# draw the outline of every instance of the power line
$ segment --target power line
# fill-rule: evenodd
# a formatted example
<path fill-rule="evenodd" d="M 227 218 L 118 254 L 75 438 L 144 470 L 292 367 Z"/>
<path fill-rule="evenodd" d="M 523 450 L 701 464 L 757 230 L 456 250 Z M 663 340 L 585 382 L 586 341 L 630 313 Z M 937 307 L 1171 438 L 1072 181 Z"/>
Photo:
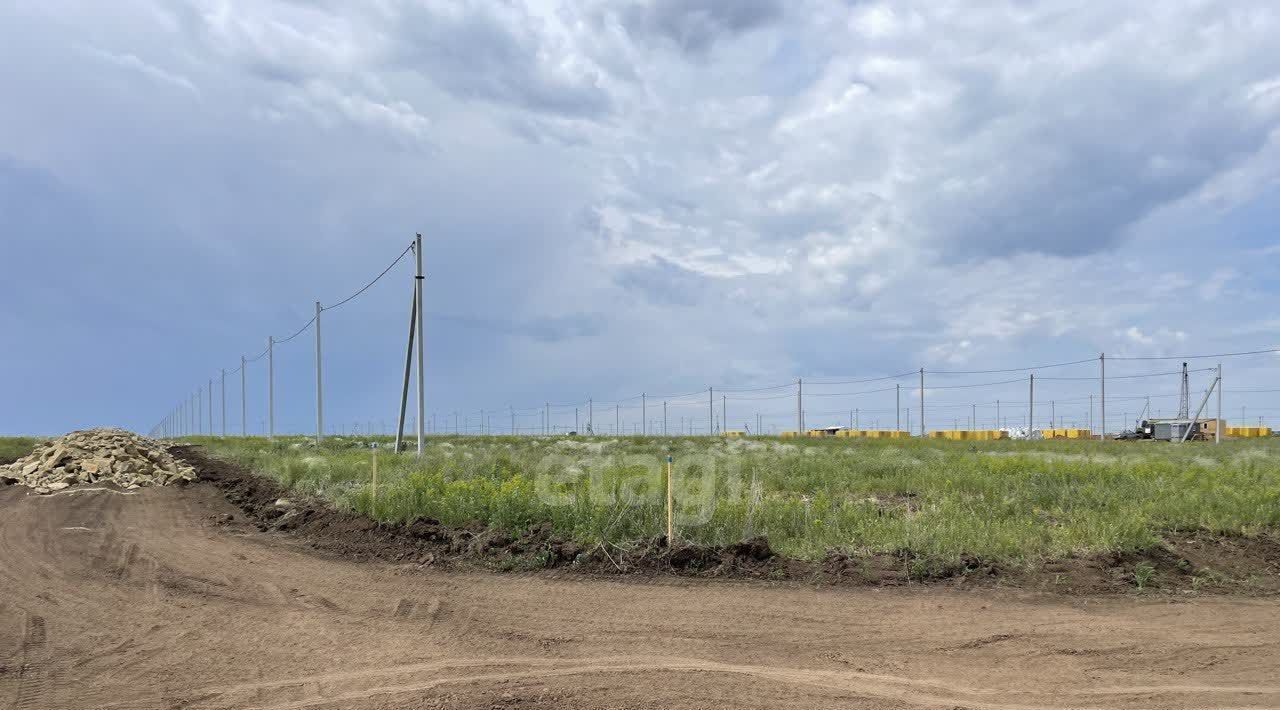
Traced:
<path fill-rule="evenodd" d="M 350 296 L 331 306 L 322 306 L 320 311 L 330 310 L 335 309 L 344 305 L 362 294 L 384 277 L 394 267 L 413 249 L 413 243 L 411 242 L 400 255 L 377 276 L 363 287 Z"/>
<path fill-rule="evenodd" d="M 931 375 L 959 375 L 982 374 L 992 374 L 1008 372 L 1031 371 L 1076 365 L 1088 363 L 1097 362 L 1097 357 L 1075 361 L 1042 365 L 1026 367 L 984 370 L 958 371 L 936 371 L 926 370 L 926 374 Z"/>
<path fill-rule="evenodd" d="M 1108 359 L 1119 360 L 1184 360 L 1197 359 L 1220 358 L 1243 356 L 1274 353 L 1280 353 L 1280 349 L 1273 348 L 1260 350 L 1226 353 L 1195 355 L 1163 356 L 1132 356 L 1128 357 L 1114 356 L 1109 357 Z"/>

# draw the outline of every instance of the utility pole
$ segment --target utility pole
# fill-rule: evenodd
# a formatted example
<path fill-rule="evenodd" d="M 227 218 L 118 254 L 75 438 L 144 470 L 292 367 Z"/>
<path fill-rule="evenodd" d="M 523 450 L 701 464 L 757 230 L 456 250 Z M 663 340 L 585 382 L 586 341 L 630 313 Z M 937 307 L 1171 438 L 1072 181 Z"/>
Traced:
<path fill-rule="evenodd" d="M 1221 444 L 1221 431 L 1223 427 L 1222 412 L 1222 390 L 1223 386 L 1222 379 L 1222 366 L 1219 362 L 1217 368 L 1218 369 L 1217 396 L 1217 412 L 1215 424 L 1215 444 Z"/>
<path fill-rule="evenodd" d="M 323 406 L 322 383 L 321 336 L 321 313 L 322 309 L 320 301 L 315 301 L 315 351 L 316 373 L 316 420 L 317 428 L 316 441 L 318 446 L 323 440 Z"/>
<path fill-rule="evenodd" d="M 642 435 L 647 435 L 647 398 L 646 394 L 642 392 L 642 407 L 641 430 Z"/>
<path fill-rule="evenodd" d="M 516 425 L 514 409 L 513 407 L 510 407 L 511 433 L 514 436 L 516 433 Z"/>
<path fill-rule="evenodd" d="M 415 287 L 414 292 L 416 316 L 417 402 L 416 432 L 418 457 L 423 457 L 425 449 L 425 390 L 424 345 L 425 336 L 424 323 L 424 279 L 422 265 L 422 235 L 416 232 L 414 245 L 415 259 Z"/>
<path fill-rule="evenodd" d="M 860 410 L 857 408 L 855 408 L 854 413 L 854 428 L 860 430 Z"/>
<path fill-rule="evenodd" d="M 194 407 L 196 421 L 195 434 L 200 435 L 204 433 L 202 397 L 203 398 L 202 388 L 197 387 L 195 394 Z"/>
<path fill-rule="evenodd" d="M 667 402 L 664 399 L 663 404 L 663 435 L 666 436 L 668 435 Z"/>
<path fill-rule="evenodd" d="M 797 436 L 804 436 L 803 400 L 803 387 L 802 378 L 798 378 L 797 383 Z"/>
<path fill-rule="evenodd" d="M 588 407 L 588 425 L 587 429 L 594 435 L 593 407 L 593 400 L 589 398 Z"/>
<path fill-rule="evenodd" d="M 1105 440 L 1107 424 L 1105 406 L 1105 353 L 1100 353 L 1100 420 L 1101 430 L 1099 440 Z"/>
<path fill-rule="evenodd" d="M 1050 428 L 1055 428 L 1056 412 L 1056 400 L 1051 400 L 1051 411 Z"/>
<path fill-rule="evenodd" d="M 575 424 L 574 428 L 575 434 L 579 432 L 579 408 L 576 406 L 574 410 L 575 414 Z"/>
<path fill-rule="evenodd" d="M 1029 408 L 1027 421 L 1028 423 L 1027 436 L 1030 440 L 1034 427 L 1034 371 L 1029 376 Z"/>
<path fill-rule="evenodd" d="M 972 414 L 971 419 L 971 431 L 976 430 L 976 403 L 971 405 L 971 410 Z"/>
<path fill-rule="evenodd" d="M 1093 401 L 1093 396 L 1091 393 L 1089 396 L 1089 415 L 1088 420 L 1089 428 L 1091 432 L 1094 430 L 1093 417 L 1094 404 Z"/>
<path fill-rule="evenodd" d="M 221 404 L 220 408 L 221 418 L 221 437 L 226 438 L 226 396 L 225 383 L 226 375 L 225 368 L 220 368 L 220 390 Z"/>
<path fill-rule="evenodd" d="M 620 426 L 620 403 L 615 403 L 615 435 L 621 435 L 622 433 Z"/>
<path fill-rule="evenodd" d="M 996 401 L 996 429 L 1002 429 L 1001 422 L 1000 405 L 1000 401 L 998 398 Z"/>
<path fill-rule="evenodd" d="M 900 383 L 895 383 L 895 431 L 901 431 L 901 412 L 900 389 Z"/>
<path fill-rule="evenodd" d="M 544 403 L 545 410 L 544 423 L 544 434 L 551 435 L 551 426 L 550 419 L 549 402 Z"/>
<path fill-rule="evenodd" d="M 924 405 L 925 394 L 924 381 L 924 369 L 922 366 L 919 371 L 920 383 L 920 429 L 922 438 L 926 436 L 925 412 Z"/>
<path fill-rule="evenodd" d="M 721 422 L 723 431 L 727 431 L 729 425 L 727 415 L 727 397 L 722 393 L 722 409 Z"/>
<path fill-rule="evenodd" d="M 247 437 L 246 396 L 246 358 L 242 353 L 240 370 L 241 378 L 241 419 L 242 437 Z"/>
<path fill-rule="evenodd" d="M 714 436 L 715 432 L 714 399 L 713 392 L 714 388 L 709 386 L 708 413 L 709 411 L 709 435 Z"/>
<path fill-rule="evenodd" d="M 269 336 L 267 353 L 268 355 L 268 439 L 274 439 L 274 379 L 273 356 L 273 344 L 274 340 L 273 336 Z"/>

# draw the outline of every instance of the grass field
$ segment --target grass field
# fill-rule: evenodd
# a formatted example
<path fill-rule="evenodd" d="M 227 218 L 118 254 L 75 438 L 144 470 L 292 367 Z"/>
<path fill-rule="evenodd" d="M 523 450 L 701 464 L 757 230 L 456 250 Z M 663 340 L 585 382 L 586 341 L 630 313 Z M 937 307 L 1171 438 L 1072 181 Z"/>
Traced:
<path fill-rule="evenodd" d="M 4 462 L 11 461 L 24 456 L 31 452 L 38 439 L 31 437 L 0 437 L 0 462 Z"/>
<path fill-rule="evenodd" d="M 384 520 L 406 520 L 423 515 L 454 526 L 476 521 L 514 531 L 548 520 L 556 530 L 581 542 L 624 542 L 663 533 L 665 526 L 663 460 L 674 457 L 678 537 L 699 543 L 725 543 L 764 533 L 778 552 L 802 559 L 818 559 L 832 549 L 857 554 L 909 551 L 923 560 L 944 564 L 966 555 L 1018 565 L 1074 555 L 1149 548 L 1171 531 L 1201 531 L 1248 536 L 1280 527 L 1280 446 L 1270 440 L 1178 445 L 1156 442 L 1045 441 L 954 442 L 930 440 L 807 440 L 676 438 L 596 438 L 432 437 L 423 458 L 380 450 L 377 506 L 372 496 L 370 441 L 334 437 L 318 449 L 302 437 L 280 437 L 273 443 L 260 439 L 194 438 L 212 451 L 302 491 Z"/>

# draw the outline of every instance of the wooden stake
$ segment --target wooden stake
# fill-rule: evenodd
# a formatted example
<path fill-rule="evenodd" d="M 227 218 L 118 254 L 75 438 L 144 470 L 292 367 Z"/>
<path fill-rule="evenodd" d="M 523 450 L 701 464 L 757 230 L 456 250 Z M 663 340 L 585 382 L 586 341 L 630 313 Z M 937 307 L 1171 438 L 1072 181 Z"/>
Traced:
<path fill-rule="evenodd" d="M 668 547 L 671 547 L 673 543 L 673 489 L 672 466 L 672 456 L 668 455 L 667 459 L 666 482 L 666 516 L 667 538 Z"/>
<path fill-rule="evenodd" d="M 378 459 L 376 447 L 372 452 L 372 480 L 371 503 L 371 517 L 376 517 L 377 483 L 378 479 L 377 464 Z"/>

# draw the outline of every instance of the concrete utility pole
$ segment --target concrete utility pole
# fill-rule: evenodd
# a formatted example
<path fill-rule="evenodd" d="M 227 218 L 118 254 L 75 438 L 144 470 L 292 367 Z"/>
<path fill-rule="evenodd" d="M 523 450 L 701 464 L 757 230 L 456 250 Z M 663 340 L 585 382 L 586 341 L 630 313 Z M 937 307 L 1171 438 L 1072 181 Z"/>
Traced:
<path fill-rule="evenodd" d="M 797 383 L 797 436 L 802 436 L 804 432 L 803 401 L 803 387 L 802 378 L 798 378 Z"/>
<path fill-rule="evenodd" d="M 667 402 L 663 401 L 663 435 L 666 436 L 668 435 Z"/>
<path fill-rule="evenodd" d="M 269 336 L 267 352 L 268 358 L 268 438 L 273 440 L 274 434 L 274 393 L 273 343 L 274 341 L 273 336 Z"/>
<path fill-rule="evenodd" d="M 1215 424 L 1215 444 L 1221 444 L 1221 431 L 1223 427 L 1222 412 L 1222 365 L 1218 362 L 1217 393 L 1217 412 Z"/>
<path fill-rule="evenodd" d="M 1029 374 L 1029 408 L 1027 421 L 1028 423 L 1027 438 L 1031 439 L 1031 434 L 1034 429 L 1034 373 Z"/>
<path fill-rule="evenodd" d="M 722 430 L 727 431 L 729 425 L 727 415 L 727 397 L 722 393 L 722 414 L 721 416 Z"/>
<path fill-rule="evenodd" d="M 971 419 L 971 431 L 976 429 L 976 404 L 972 404 L 971 407 L 972 414 Z"/>
<path fill-rule="evenodd" d="M 925 398 L 924 375 L 924 369 L 922 366 L 919 371 L 920 383 L 920 429 L 922 438 L 926 436 L 925 412 L 924 407 Z"/>
<path fill-rule="evenodd" d="M 594 434 L 593 407 L 593 400 L 589 398 L 588 405 L 588 426 L 587 428 L 590 433 Z"/>
<path fill-rule="evenodd" d="M 220 388 L 221 404 L 220 408 L 221 416 L 221 435 L 224 439 L 226 436 L 226 386 L 225 382 L 226 376 L 225 368 L 220 369 Z"/>
<path fill-rule="evenodd" d="M 998 398 L 996 401 L 996 429 L 1002 428 L 1001 425 L 1000 401 Z"/>
<path fill-rule="evenodd" d="M 318 446 L 323 439 L 323 409 L 321 343 L 321 313 L 322 309 L 320 301 L 315 301 L 315 347 L 316 379 L 316 420 L 317 428 L 316 441 Z"/>
<path fill-rule="evenodd" d="M 207 406 L 208 418 L 208 433 L 211 437 L 214 433 L 213 414 L 213 406 L 212 387 L 213 381 L 210 377 L 207 387 L 207 398 L 208 402 Z"/>
<path fill-rule="evenodd" d="M 246 358 L 242 353 L 240 370 L 241 378 L 241 419 L 242 437 L 247 437 L 247 425 L 246 386 Z"/>
<path fill-rule="evenodd" d="M 425 451 L 425 390 L 424 345 L 425 336 L 424 323 L 424 279 L 422 265 L 423 258 L 422 237 L 421 233 L 416 233 L 414 245 L 415 259 L 415 287 L 414 292 L 416 316 L 417 402 L 416 432 L 418 457 L 423 456 Z"/>
<path fill-rule="evenodd" d="M 708 411 L 709 413 L 709 435 L 714 435 L 715 431 L 714 400 L 713 391 L 714 393 L 714 387 L 709 387 Z"/>
<path fill-rule="evenodd" d="M 895 431 L 901 431 L 901 412 L 900 389 L 900 383 L 895 383 Z"/>
<path fill-rule="evenodd" d="M 641 429 L 642 435 L 647 435 L 647 430 L 648 426 L 647 419 L 647 398 L 646 394 L 642 392 L 642 406 Z"/>
<path fill-rule="evenodd" d="M 1105 437 L 1107 425 L 1105 405 L 1105 353 L 1100 353 L 1099 360 L 1100 364 L 1100 430 L 1099 440 L 1105 440 Z"/>
<path fill-rule="evenodd" d="M 620 403 L 615 403 L 615 435 L 621 435 L 622 433 L 620 426 Z"/>

